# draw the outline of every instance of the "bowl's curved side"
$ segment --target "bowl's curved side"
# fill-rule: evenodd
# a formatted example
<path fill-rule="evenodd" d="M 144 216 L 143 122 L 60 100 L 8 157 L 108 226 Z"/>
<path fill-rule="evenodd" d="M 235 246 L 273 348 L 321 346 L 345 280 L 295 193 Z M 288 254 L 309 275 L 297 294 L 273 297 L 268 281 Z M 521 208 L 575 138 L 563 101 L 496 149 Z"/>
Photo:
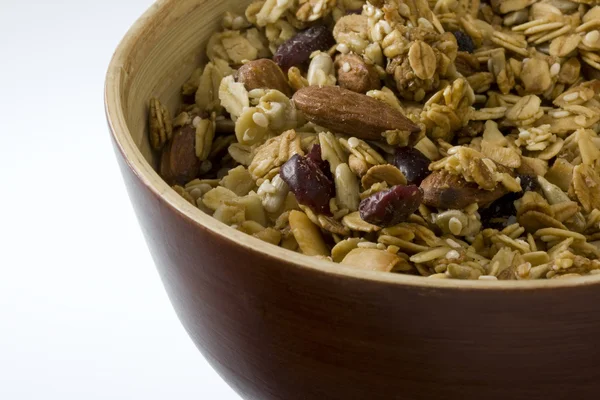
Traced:
<path fill-rule="evenodd" d="M 245 398 L 261 400 L 280 399 L 531 399 L 590 398 L 600 390 L 600 351 L 595 348 L 600 329 L 598 280 L 583 280 L 569 285 L 507 286 L 431 283 L 424 279 L 373 278 L 368 274 L 351 274 L 338 267 L 300 266 L 303 257 L 290 254 L 287 261 L 281 248 L 269 255 L 267 246 L 254 251 L 254 241 L 219 227 L 215 221 L 201 215 L 166 186 L 146 162 L 152 158 L 144 139 L 146 101 L 152 93 L 175 105 L 179 86 L 194 66 L 194 56 L 201 48 L 216 23 L 212 19 L 234 1 L 164 0 L 156 4 L 129 32 L 110 66 L 106 92 L 107 112 L 117 158 L 139 221 L 168 294 L 179 317 L 192 339 L 221 375 Z M 213 21 L 190 30 L 190 22 Z"/>
<path fill-rule="evenodd" d="M 137 177 L 119 153 L 119 161 L 141 225 L 172 303 L 180 319 L 195 343 L 229 384 L 246 398 L 259 400 L 332 399 L 543 399 L 590 398 L 600 390 L 600 351 L 596 345 L 600 327 L 597 308 L 600 292 L 593 287 L 514 291 L 510 297 L 499 291 L 450 290 L 400 285 L 338 276 L 311 269 L 299 269 L 229 242 L 199 226 L 169 206 Z"/>

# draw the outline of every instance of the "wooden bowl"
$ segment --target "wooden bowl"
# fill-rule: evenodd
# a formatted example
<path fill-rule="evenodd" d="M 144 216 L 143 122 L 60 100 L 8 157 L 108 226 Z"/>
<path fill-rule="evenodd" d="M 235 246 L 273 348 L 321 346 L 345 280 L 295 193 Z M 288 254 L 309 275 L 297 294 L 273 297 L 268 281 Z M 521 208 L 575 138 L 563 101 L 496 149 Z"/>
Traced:
<path fill-rule="evenodd" d="M 499 282 L 433 280 L 388 273 L 358 271 L 284 250 L 239 232 L 215 220 L 188 204 L 164 183 L 153 169 L 156 163 L 147 140 L 147 102 L 153 94 L 174 111 L 178 101 L 180 87 L 200 61 L 209 35 L 217 28 L 223 11 L 241 8 L 234 0 L 161 0 L 134 24 L 119 46 L 110 65 L 106 83 L 106 110 L 117 158 L 143 232 L 172 303 L 180 319 L 199 349 L 226 381 L 245 398 L 258 400 L 335 399 L 592 399 L 600 392 L 600 278 L 590 277 L 566 280 Z"/>

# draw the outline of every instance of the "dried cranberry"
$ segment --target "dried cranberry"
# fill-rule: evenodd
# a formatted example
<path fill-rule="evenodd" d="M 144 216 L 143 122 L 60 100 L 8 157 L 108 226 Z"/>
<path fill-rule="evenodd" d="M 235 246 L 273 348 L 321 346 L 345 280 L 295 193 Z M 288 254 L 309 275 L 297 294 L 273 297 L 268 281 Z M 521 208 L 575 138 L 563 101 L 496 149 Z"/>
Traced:
<path fill-rule="evenodd" d="M 326 162 L 328 166 L 328 163 L 322 159 L 321 152 L 321 146 L 318 144 L 314 144 L 306 155 L 307 158 L 318 165 L 322 170 L 325 166 Z"/>
<path fill-rule="evenodd" d="M 309 207 L 319 214 L 330 214 L 329 203 L 330 199 L 335 195 L 335 189 L 333 181 L 325 172 L 321 167 L 323 166 L 328 170 L 328 163 L 322 160 L 321 165 L 310 158 L 301 156 L 296 154 L 287 161 L 280 169 L 280 176 L 289 186 L 299 204 L 305 205 Z"/>
<path fill-rule="evenodd" d="M 369 223 L 380 226 L 392 226 L 405 221 L 417 210 L 423 199 L 423 192 L 418 186 L 414 185 L 407 186 L 401 185 L 397 185 L 390 189 L 378 192 L 362 200 L 359 206 L 360 215 L 363 220 Z"/>
<path fill-rule="evenodd" d="M 329 28 L 323 25 L 317 25 L 300 32 L 280 46 L 272 59 L 284 70 L 288 70 L 291 67 L 301 65 L 308 61 L 312 52 L 319 50 L 327 50 L 336 43 Z"/>
<path fill-rule="evenodd" d="M 458 30 L 459 31 L 454 31 L 453 33 L 457 41 L 459 51 L 464 51 L 470 53 L 471 53 L 475 50 L 475 46 L 473 41 L 471 37 L 467 34 L 462 31 Z"/>
<path fill-rule="evenodd" d="M 308 158 L 315 163 L 333 183 L 334 179 L 333 175 L 330 169 L 330 165 L 328 161 L 322 159 L 321 146 L 318 144 L 314 144 L 309 151 L 306 156 Z M 332 195 L 335 196 L 335 193 Z"/>
<path fill-rule="evenodd" d="M 394 165 L 403 173 L 407 180 L 408 184 L 419 185 L 425 178 L 431 174 L 428 168 L 430 163 L 430 161 L 425 155 L 415 148 L 409 147 L 401 147 L 396 150 L 392 164 Z"/>

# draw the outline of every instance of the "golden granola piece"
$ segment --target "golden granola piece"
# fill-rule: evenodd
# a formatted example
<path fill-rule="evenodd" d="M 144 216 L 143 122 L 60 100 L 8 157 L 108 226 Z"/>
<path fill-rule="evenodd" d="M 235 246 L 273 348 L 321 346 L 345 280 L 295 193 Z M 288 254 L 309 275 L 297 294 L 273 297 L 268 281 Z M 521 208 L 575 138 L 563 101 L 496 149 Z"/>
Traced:
<path fill-rule="evenodd" d="M 485 140 L 481 141 L 481 150 L 482 154 L 499 164 L 503 165 L 510 168 L 517 168 L 521 166 L 521 157 L 519 153 L 512 148 L 508 147 L 502 147 L 493 144 Z"/>
<path fill-rule="evenodd" d="M 317 219 L 319 223 L 318 225 L 325 230 L 329 232 L 343 236 L 347 236 L 350 235 L 350 231 L 347 226 L 344 225 L 337 220 L 331 217 L 323 215 L 318 215 Z"/>
<path fill-rule="evenodd" d="M 171 140 L 173 133 L 173 126 L 170 113 L 166 107 L 160 103 L 160 101 L 154 97 L 150 99 L 149 115 L 150 139 L 151 146 L 156 150 L 161 150 L 167 141 Z"/>
<path fill-rule="evenodd" d="M 296 67 L 291 67 L 288 71 L 288 79 L 290 83 L 290 84 L 294 90 L 298 90 L 305 87 L 309 86 L 308 82 L 305 77 L 303 77 L 300 70 Z"/>
<path fill-rule="evenodd" d="M 532 233 L 540 229 L 548 227 L 553 227 L 561 229 L 567 229 L 564 224 L 552 217 L 546 214 L 541 213 L 537 211 L 530 211 L 523 214 L 518 219 L 519 224 L 525 228 L 527 232 L 531 232 Z"/>
<path fill-rule="evenodd" d="M 432 48 L 426 43 L 417 39 L 411 46 L 408 53 L 409 63 L 415 74 L 419 78 L 424 80 L 433 78 L 437 67 L 435 54 Z"/>
<path fill-rule="evenodd" d="M 368 36 L 369 34 L 368 17 L 364 15 L 349 14 L 344 16 L 337 21 L 333 31 L 333 35 L 338 45 L 338 49 L 343 55 L 345 52 L 341 50 L 348 50 L 348 52 L 353 52 L 357 54 L 362 54 L 366 49 L 369 44 Z"/>
<path fill-rule="evenodd" d="M 366 174 L 362 177 L 361 181 L 363 188 L 367 189 L 376 183 L 381 182 L 386 182 L 391 187 L 397 185 L 406 185 L 406 178 L 400 170 L 391 164 L 375 165 L 369 169 Z"/>
<path fill-rule="evenodd" d="M 337 204 L 340 208 L 349 210 L 350 211 L 354 211 L 358 209 L 360 200 L 359 185 L 357 176 L 353 174 L 347 163 L 340 163 L 336 168 L 334 172 L 334 182 L 336 190 L 336 196 Z"/>
<path fill-rule="evenodd" d="M 550 55 L 558 57 L 563 57 L 567 56 L 577 49 L 578 46 L 581 41 L 581 36 L 577 34 L 573 34 L 567 35 L 560 36 L 552 40 L 549 49 Z"/>
<path fill-rule="evenodd" d="M 515 103 L 513 107 L 509 108 L 506 113 L 506 119 L 518 126 L 524 126 L 533 124 L 536 121 L 541 118 L 544 113 L 541 107 L 541 99 L 535 95 L 528 95 L 521 98 Z"/>
<path fill-rule="evenodd" d="M 436 93 L 426 102 L 422 112 L 420 118 L 427 128 L 427 135 L 432 139 L 443 139 L 449 142 L 453 137 L 456 131 L 467 124 L 470 113 L 470 108 L 475 100 L 473 91 L 467 81 L 463 78 L 458 78 L 450 85 Z"/>
<path fill-rule="evenodd" d="M 331 13 L 336 4 L 336 0 L 299 0 L 298 3 L 299 7 L 295 14 L 299 21 L 308 22 L 316 21 L 318 19 L 325 17 Z"/>
<path fill-rule="evenodd" d="M 290 130 L 280 135 L 266 141 L 264 144 L 257 148 L 255 155 L 250 164 L 248 169 L 252 176 L 255 180 L 266 177 L 270 173 L 282 165 L 295 154 L 305 155 L 300 146 L 300 139 L 294 130 Z"/>
<path fill-rule="evenodd" d="M 379 231 L 381 228 L 375 225 L 366 222 L 360 217 L 360 213 L 356 211 L 347 215 L 343 217 L 342 221 L 345 226 L 354 231 L 367 232 L 367 233 Z"/>
<path fill-rule="evenodd" d="M 573 178 L 570 191 L 572 191 L 583 208 L 588 213 L 595 209 L 600 209 L 600 177 L 594 168 L 588 165 L 581 164 L 574 167 L 573 174 Z"/>
<path fill-rule="evenodd" d="M 568 191 L 572 181 L 573 173 L 574 166 L 567 161 L 566 159 L 562 158 L 557 158 L 552 167 L 548 171 L 545 177 L 548 181 L 557 186 L 564 191 Z"/>
<path fill-rule="evenodd" d="M 196 155 L 200 161 L 204 161 L 208 159 L 212 149 L 216 126 L 215 119 L 215 113 L 213 113 L 210 119 L 200 119 L 200 121 L 197 121 L 196 127 L 195 142 L 195 147 Z"/>

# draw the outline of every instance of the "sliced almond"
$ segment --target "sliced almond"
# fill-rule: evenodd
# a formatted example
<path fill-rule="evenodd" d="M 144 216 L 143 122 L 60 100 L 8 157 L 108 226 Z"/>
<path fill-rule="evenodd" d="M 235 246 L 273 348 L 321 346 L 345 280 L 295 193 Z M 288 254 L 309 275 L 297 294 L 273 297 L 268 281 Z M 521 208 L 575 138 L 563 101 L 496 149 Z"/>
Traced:
<path fill-rule="evenodd" d="M 383 250 L 367 248 L 355 248 L 348 253 L 341 262 L 342 264 L 359 269 L 376 271 L 389 272 L 402 260 L 399 256 Z"/>
<path fill-rule="evenodd" d="M 349 252 L 358 247 L 358 243 L 363 239 L 357 238 L 349 238 L 339 242 L 332 248 L 331 255 L 334 262 L 340 263 L 346 256 Z"/>
<path fill-rule="evenodd" d="M 290 212 L 289 221 L 292 232 L 303 254 L 314 256 L 329 256 L 330 252 L 324 241 L 321 233 L 318 227 L 312 223 L 306 214 L 300 211 L 294 210 Z"/>
<path fill-rule="evenodd" d="M 342 220 L 343 224 L 354 231 L 367 232 L 366 233 L 379 231 L 381 228 L 375 225 L 369 223 L 365 221 L 360 217 L 360 213 L 357 211 L 344 216 Z"/>

